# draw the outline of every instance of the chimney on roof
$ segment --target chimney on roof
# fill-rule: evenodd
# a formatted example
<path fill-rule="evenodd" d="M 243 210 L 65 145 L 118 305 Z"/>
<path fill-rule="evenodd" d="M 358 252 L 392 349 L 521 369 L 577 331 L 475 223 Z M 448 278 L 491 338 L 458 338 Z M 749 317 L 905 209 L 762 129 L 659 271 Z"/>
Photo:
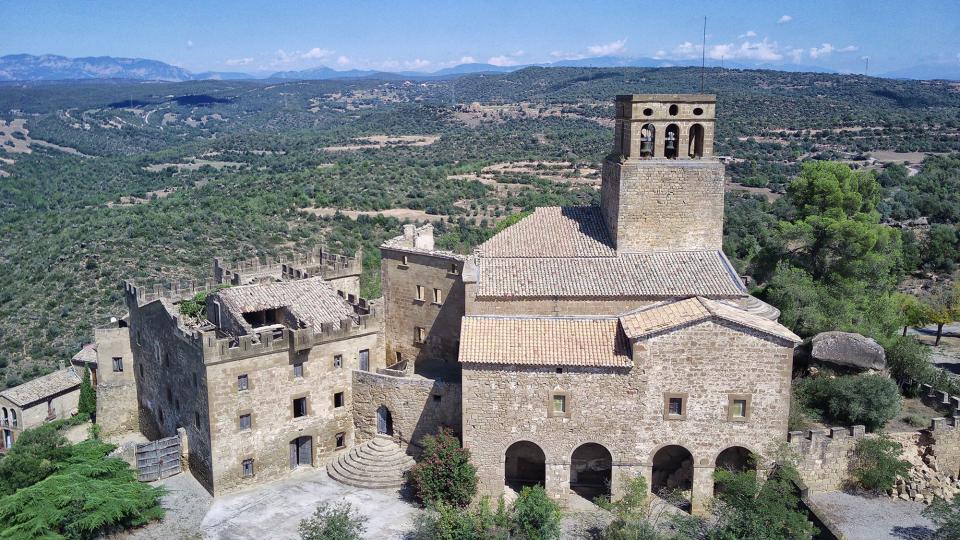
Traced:
<path fill-rule="evenodd" d="M 434 248 L 433 225 L 428 224 L 415 231 L 416 236 L 414 242 L 414 247 L 420 249 L 433 250 Z"/>
<path fill-rule="evenodd" d="M 412 243 L 414 239 L 416 232 L 416 226 L 412 224 L 407 224 L 403 226 L 403 235 L 404 239 Z"/>

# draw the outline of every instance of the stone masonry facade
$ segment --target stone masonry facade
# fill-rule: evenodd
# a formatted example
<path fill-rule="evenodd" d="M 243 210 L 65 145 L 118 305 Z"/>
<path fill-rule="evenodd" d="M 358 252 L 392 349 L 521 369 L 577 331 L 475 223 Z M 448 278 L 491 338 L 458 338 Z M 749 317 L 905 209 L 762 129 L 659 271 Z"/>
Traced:
<path fill-rule="evenodd" d="M 292 468 L 342 462 L 353 447 L 390 437 L 409 454 L 418 455 L 422 437 L 445 427 L 460 435 L 478 470 L 481 494 L 497 497 L 522 485 L 540 484 L 563 505 L 575 496 L 620 495 L 627 479 L 641 473 L 655 491 L 678 489 L 690 500 L 692 512 L 703 512 L 712 495 L 715 467 L 747 467 L 757 455 L 761 467 L 786 436 L 793 348 L 799 338 L 776 322 L 778 311 L 750 296 L 721 250 L 724 166 L 713 157 L 715 97 L 707 95 L 656 94 L 617 97 L 613 152 L 604 160 L 600 207 L 540 208 L 464 256 L 435 247 L 432 225 L 405 225 L 402 234 L 380 245 L 383 299 L 359 298 L 360 252 L 348 257 L 322 248 L 289 260 L 248 261 L 231 266 L 217 258 L 212 281 L 201 284 L 149 288 L 126 285 L 128 315 L 117 330 L 97 334 L 105 357 L 129 344 L 133 386 L 118 379 L 102 389 L 135 404 L 104 410 L 117 430 L 136 422 L 151 439 L 186 432 L 190 471 L 215 495 L 285 476 Z M 179 301 L 207 292 L 206 319 L 181 315 Z"/>

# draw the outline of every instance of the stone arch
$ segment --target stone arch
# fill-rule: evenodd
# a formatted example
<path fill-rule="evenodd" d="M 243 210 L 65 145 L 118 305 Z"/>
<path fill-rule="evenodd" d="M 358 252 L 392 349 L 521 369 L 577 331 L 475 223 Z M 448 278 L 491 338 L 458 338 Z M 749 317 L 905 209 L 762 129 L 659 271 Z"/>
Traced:
<path fill-rule="evenodd" d="M 519 491 L 523 486 L 531 486 L 538 485 L 545 486 L 546 470 L 546 456 L 541 447 L 535 443 L 525 440 L 520 440 L 510 445 L 504 452 L 504 484 Z"/>
<path fill-rule="evenodd" d="M 392 414 L 386 405 L 382 405 L 376 410 L 377 428 L 377 433 L 385 435 L 393 436 L 393 425 Z"/>
<path fill-rule="evenodd" d="M 702 124 L 696 123 L 690 126 L 688 141 L 688 156 L 691 158 L 703 158 L 704 142 L 705 130 Z"/>
<path fill-rule="evenodd" d="M 680 134 L 679 127 L 675 124 L 669 124 L 665 130 L 664 145 L 664 158 L 673 159 L 677 158 L 679 154 Z"/>
<path fill-rule="evenodd" d="M 578 446 L 571 455 L 570 480 L 570 486 L 571 490 L 589 500 L 599 496 L 610 498 L 611 492 L 613 459 L 609 450 L 601 444 L 590 442 Z"/>
<path fill-rule="evenodd" d="M 758 456 L 753 452 L 747 448 L 742 446 L 730 446 L 719 453 L 715 460 L 715 470 L 719 471 L 724 470 L 734 472 L 756 471 Z M 723 488 L 719 484 L 715 484 L 714 489 L 714 496 Z"/>
<path fill-rule="evenodd" d="M 683 446 L 674 444 L 669 444 L 661 446 L 652 457 L 651 488 L 653 492 L 661 495 L 673 492 L 685 493 L 691 491 L 694 471 L 694 459 L 692 453 Z M 682 497 L 689 499 L 688 494 Z"/>
<path fill-rule="evenodd" d="M 6 407 L 2 407 L 2 412 L 3 420 L 5 420 L 5 421 L 9 419 L 8 410 Z"/>
<path fill-rule="evenodd" d="M 11 417 L 11 421 L 14 427 L 16 427 L 18 422 L 17 421 L 17 413 L 16 409 L 10 409 Z"/>
<path fill-rule="evenodd" d="M 642 157 L 653 157 L 656 143 L 656 129 L 653 123 L 647 123 L 642 126 L 640 130 L 640 148 L 639 152 Z"/>

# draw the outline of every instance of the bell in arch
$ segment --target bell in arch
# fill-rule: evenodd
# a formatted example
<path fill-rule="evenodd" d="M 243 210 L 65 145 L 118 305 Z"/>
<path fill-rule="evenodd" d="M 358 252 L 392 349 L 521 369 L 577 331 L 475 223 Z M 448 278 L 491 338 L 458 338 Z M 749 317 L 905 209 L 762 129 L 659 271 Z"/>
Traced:
<path fill-rule="evenodd" d="M 676 149 L 676 139 L 675 134 L 671 132 L 667 134 L 665 141 L 666 145 L 666 150 L 671 150 L 671 151 Z"/>

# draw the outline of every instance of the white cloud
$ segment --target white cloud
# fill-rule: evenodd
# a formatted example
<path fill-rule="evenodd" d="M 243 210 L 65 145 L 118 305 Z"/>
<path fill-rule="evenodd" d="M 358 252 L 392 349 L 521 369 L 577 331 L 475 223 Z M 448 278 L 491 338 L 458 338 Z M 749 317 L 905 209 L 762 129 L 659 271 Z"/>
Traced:
<path fill-rule="evenodd" d="M 836 52 L 844 53 L 851 52 L 855 52 L 859 49 L 857 46 L 853 45 L 848 45 L 848 46 L 838 49 L 836 49 Z"/>
<path fill-rule="evenodd" d="M 518 58 L 526 53 L 522 50 L 518 50 L 508 55 L 501 55 L 490 57 L 487 61 L 487 63 L 497 66 L 510 66 L 518 64 Z"/>
<path fill-rule="evenodd" d="M 819 48 L 815 47 L 811 47 L 809 51 L 810 57 L 814 59 L 830 55 L 835 49 L 830 43 L 823 43 Z"/>
<path fill-rule="evenodd" d="M 336 63 L 341 66 L 349 64 L 350 62 L 349 58 L 343 55 L 342 55 L 337 58 Z"/>
<path fill-rule="evenodd" d="M 801 62 L 804 53 L 804 49 L 800 48 L 793 48 L 788 50 L 786 54 L 790 57 L 793 63 L 797 63 Z"/>
<path fill-rule="evenodd" d="M 303 59 L 323 59 L 330 58 L 334 53 L 334 51 L 315 47 L 299 56 Z"/>
<path fill-rule="evenodd" d="M 793 20 L 793 17 L 789 15 L 784 15 L 779 18 L 777 22 L 778 24 L 782 24 L 787 23 Z"/>
<path fill-rule="evenodd" d="M 230 66 L 243 66 L 248 65 L 254 62 L 254 59 L 250 57 L 244 57 L 246 58 L 229 59 L 225 60 L 223 64 Z"/>
<path fill-rule="evenodd" d="M 737 37 L 740 39 L 751 37 L 756 37 L 757 33 L 753 30 L 750 30 L 742 34 Z"/>
<path fill-rule="evenodd" d="M 409 69 L 416 70 L 423 69 L 431 65 L 431 62 L 427 60 L 417 58 L 411 61 L 405 61 L 404 63 L 405 67 Z"/>
<path fill-rule="evenodd" d="M 192 48 L 194 46 L 194 42 L 191 40 L 187 40 L 186 45 L 188 48 Z"/>
<path fill-rule="evenodd" d="M 626 38 L 618 40 L 604 44 L 594 45 L 587 47 L 587 52 L 593 56 L 606 56 L 622 54 L 626 51 Z"/>
<path fill-rule="evenodd" d="M 763 61 L 774 61 L 781 60 L 783 56 L 777 43 L 764 38 L 760 41 L 743 41 L 738 45 L 731 43 L 713 45 L 707 51 L 706 56 L 714 60 L 727 59 L 741 59 Z M 695 57 L 700 53 L 700 46 L 686 41 L 675 50 L 682 52 L 686 58 Z"/>
<path fill-rule="evenodd" d="M 459 59 L 458 64 L 472 64 L 477 62 L 475 58 L 472 56 L 464 56 Z"/>

